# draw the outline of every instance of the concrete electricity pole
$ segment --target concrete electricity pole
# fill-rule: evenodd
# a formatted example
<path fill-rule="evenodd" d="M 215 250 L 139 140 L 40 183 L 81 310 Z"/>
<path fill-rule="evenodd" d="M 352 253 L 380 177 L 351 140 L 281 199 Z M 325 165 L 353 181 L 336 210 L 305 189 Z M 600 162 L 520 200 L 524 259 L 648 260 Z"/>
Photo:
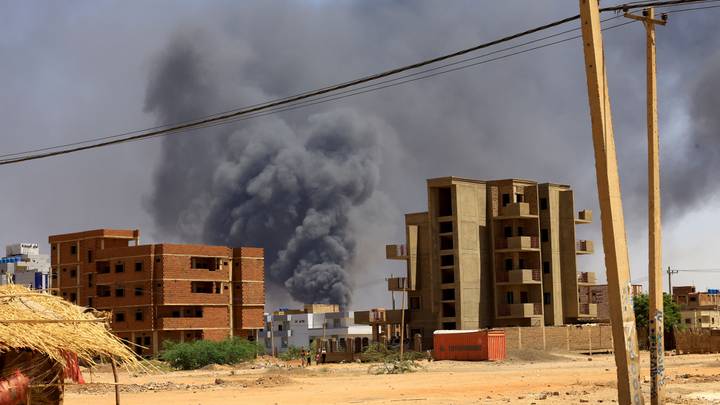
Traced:
<path fill-rule="evenodd" d="M 617 376 L 618 402 L 622 405 L 635 405 L 644 404 L 640 384 L 637 337 L 630 282 L 629 265 L 624 220 L 608 90 L 598 5 L 598 0 L 579 0 L 585 67 L 586 71 L 597 181 L 606 269 L 607 273 L 609 302 Z"/>
<path fill-rule="evenodd" d="M 664 341 L 662 263 L 660 191 L 659 140 L 657 124 L 656 50 L 655 45 L 655 24 L 666 25 L 667 14 L 663 14 L 661 20 L 654 19 L 654 8 L 644 9 L 642 17 L 625 12 L 625 17 L 643 22 L 646 30 L 647 108 L 648 164 L 648 217 L 649 239 L 649 341 L 650 357 L 651 405 L 664 404 Z"/>

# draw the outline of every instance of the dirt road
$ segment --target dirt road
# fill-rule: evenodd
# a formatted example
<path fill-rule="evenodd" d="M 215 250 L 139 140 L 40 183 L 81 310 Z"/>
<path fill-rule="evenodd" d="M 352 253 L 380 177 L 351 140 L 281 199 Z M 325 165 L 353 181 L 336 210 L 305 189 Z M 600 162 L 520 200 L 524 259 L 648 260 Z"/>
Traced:
<path fill-rule="evenodd" d="M 414 373 L 399 375 L 370 375 L 365 364 L 341 364 L 312 367 L 308 369 L 268 367 L 252 368 L 213 367 L 209 369 L 186 372 L 179 371 L 139 375 L 121 374 L 123 386 L 122 405 L 155 405 L 296 404 L 507 404 L 551 404 L 616 403 L 614 362 L 611 355 L 582 356 L 569 354 L 529 356 L 523 353 L 520 358 L 501 363 L 438 362 L 424 363 L 424 369 Z M 685 355 L 668 357 L 665 362 L 667 371 L 668 404 L 697 404 L 720 403 L 720 355 Z M 112 386 L 89 386 L 68 388 L 66 405 L 115 404 Z M 86 379 L 98 382 L 111 382 L 110 372 L 100 372 L 86 375 Z M 647 353 L 643 353 L 643 376 L 648 376 Z"/>

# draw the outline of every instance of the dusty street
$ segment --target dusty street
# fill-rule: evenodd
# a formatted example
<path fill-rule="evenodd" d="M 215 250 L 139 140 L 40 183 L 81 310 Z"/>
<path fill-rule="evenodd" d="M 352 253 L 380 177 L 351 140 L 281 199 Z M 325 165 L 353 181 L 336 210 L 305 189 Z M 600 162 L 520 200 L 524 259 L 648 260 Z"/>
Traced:
<path fill-rule="evenodd" d="M 368 375 L 366 364 L 335 364 L 304 369 L 258 365 L 234 367 L 216 366 L 190 372 L 178 371 L 136 375 L 121 373 L 122 405 L 191 405 L 250 404 L 416 404 L 462 404 L 495 403 L 546 404 L 615 403 L 613 359 L 609 354 L 587 356 L 564 354 L 552 356 L 540 353 L 525 353 L 504 363 L 472 363 L 443 361 L 423 364 L 425 368 L 417 372 L 401 375 Z M 720 403 L 720 355 L 685 355 L 666 358 L 668 404 L 693 404 Z M 66 398 L 67 405 L 114 404 L 114 393 L 109 385 L 69 386 Z M 103 370 L 92 374 L 86 373 L 87 381 L 110 382 L 113 376 Z M 641 353 L 644 360 L 643 376 L 648 376 L 647 353 Z"/>

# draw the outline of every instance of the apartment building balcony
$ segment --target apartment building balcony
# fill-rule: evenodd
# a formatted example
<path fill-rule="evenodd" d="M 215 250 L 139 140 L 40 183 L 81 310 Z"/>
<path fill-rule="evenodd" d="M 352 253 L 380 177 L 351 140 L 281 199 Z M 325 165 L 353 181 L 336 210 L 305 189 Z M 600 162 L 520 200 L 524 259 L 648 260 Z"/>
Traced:
<path fill-rule="evenodd" d="M 594 272 L 579 272 L 578 275 L 578 284 L 583 284 L 592 285 L 596 284 L 597 280 L 596 275 Z"/>
<path fill-rule="evenodd" d="M 517 269 L 508 271 L 502 270 L 498 270 L 496 273 L 496 284 L 542 284 L 541 273 L 540 269 Z"/>
<path fill-rule="evenodd" d="M 532 214 L 530 210 L 530 204 L 526 202 L 518 202 L 514 203 L 510 203 L 499 209 L 499 215 L 494 218 L 497 219 L 507 219 L 530 218 L 538 218 L 538 214 Z"/>
<path fill-rule="evenodd" d="M 515 237 L 502 238 L 496 241 L 496 252 L 510 252 L 533 251 L 540 251 L 540 246 L 538 237 L 534 236 L 513 236 Z"/>
<path fill-rule="evenodd" d="M 392 277 L 387 279 L 388 285 L 388 291 L 405 291 L 409 289 L 409 286 L 407 277 Z"/>
<path fill-rule="evenodd" d="M 581 240 L 576 242 L 576 254 L 591 254 L 595 251 L 594 250 L 593 242 L 589 240 Z"/>
<path fill-rule="evenodd" d="M 402 244 L 394 244 L 390 245 L 386 245 L 386 259 L 391 260 L 408 260 L 408 255 L 406 245 Z"/>
<path fill-rule="evenodd" d="M 179 330 L 196 329 L 215 328 L 228 325 L 226 320 L 225 323 L 218 323 L 218 320 L 213 318 L 197 317 L 161 317 L 157 319 L 157 328 L 163 330 Z"/>
<path fill-rule="evenodd" d="M 580 303 L 579 306 L 578 311 L 578 315 L 581 317 L 585 317 L 596 318 L 597 316 L 597 304 L 593 303 Z"/>
<path fill-rule="evenodd" d="M 518 304 L 505 304 L 498 306 L 498 318 L 526 318 L 540 316 L 542 315 L 542 303 L 522 303 Z"/>
<path fill-rule="evenodd" d="M 578 212 L 578 217 L 574 219 L 576 224 L 588 224 L 592 223 L 592 210 L 585 209 Z"/>

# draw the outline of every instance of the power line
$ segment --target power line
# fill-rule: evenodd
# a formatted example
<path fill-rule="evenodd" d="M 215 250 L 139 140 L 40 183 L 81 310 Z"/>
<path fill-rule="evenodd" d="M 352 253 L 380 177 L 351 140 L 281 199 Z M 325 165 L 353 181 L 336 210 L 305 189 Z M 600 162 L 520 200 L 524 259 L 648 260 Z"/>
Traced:
<path fill-rule="evenodd" d="M 272 109 L 314 97 L 335 92 L 373 81 L 447 60 L 545 30 L 579 19 L 579 15 L 575 15 L 518 33 L 503 37 L 492 41 L 459 51 L 350 81 L 251 106 L 225 113 L 216 114 L 192 121 L 188 121 L 175 125 L 165 125 L 128 133 L 115 135 L 30 151 L 9 154 L 3 156 L 12 158 L 0 160 L 0 165 L 5 165 L 66 154 L 159 136 L 221 123 L 231 122 L 240 117 L 253 115 L 260 116 L 259 112 L 269 113 Z M 702 3 L 708 0 L 670 0 L 627 4 L 603 8 L 599 11 L 626 11 L 630 9 L 683 4 Z M 462 67 L 448 70 L 442 73 L 445 73 L 487 62 L 484 61 Z M 420 79 L 418 78 L 377 88 L 380 89 Z M 336 93 L 329 101 L 350 96 L 350 94 L 338 97 Z M 294 106 L 273 111 L 278 112 L 300 107 Z M 494 60 L 511 56 L 512 54 L 492 59 Z M 420 78 L 431 77 L 440 73 L 435 73 Z M 564 42 L 575 38 L 556 41 L 556 43 Z M 530 49 L 514 53 L 514 54 L 525 53 Z M 356 92 L 353 95 L 377 89 Z M 551 45 L 547 44 L 534 49 Z M 314 103 L 304 102 L 310 105 Z"/>

